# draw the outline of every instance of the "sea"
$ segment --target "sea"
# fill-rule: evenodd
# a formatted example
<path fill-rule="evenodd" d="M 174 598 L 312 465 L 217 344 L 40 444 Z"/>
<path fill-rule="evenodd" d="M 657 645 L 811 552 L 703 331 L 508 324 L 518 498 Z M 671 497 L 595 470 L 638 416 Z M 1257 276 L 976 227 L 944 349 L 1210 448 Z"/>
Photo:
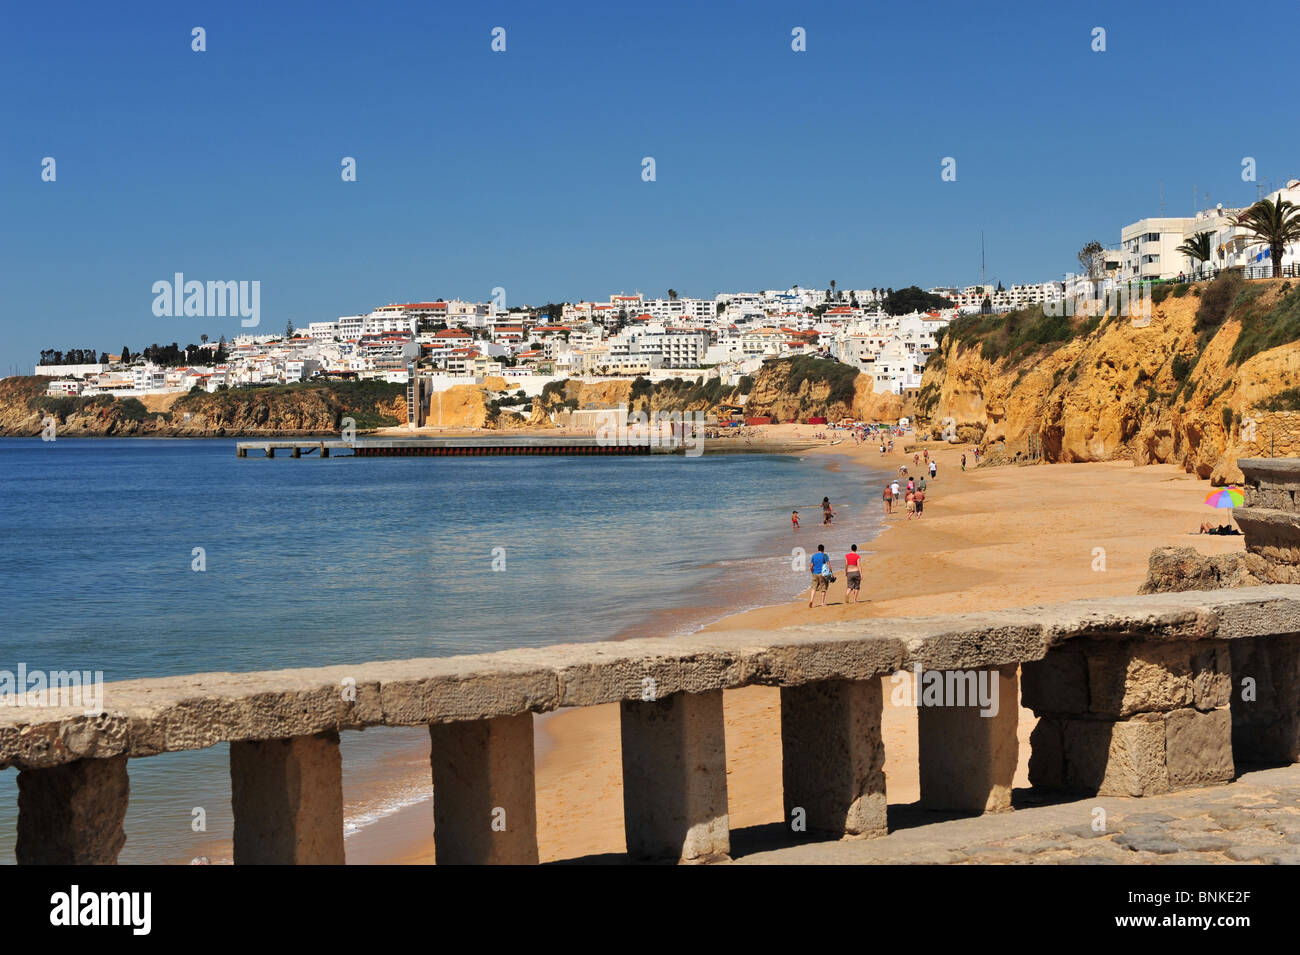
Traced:
<path fill-rule="evenodd" d="M 806 587 L 807 573 L 793 548 L 825 543 L 833 554 L 856 542 L 865 554 L 882 524 L 877 495 L 886 475 L 834 455 L 710 454 L 700 456 L 412 458 L 237 458 L 234 440 L 220 439 L 0 439 L 0 671 L 102 670 L 104 680 L 331 665 L 653 635 L 680 637 L 736 611 L 790 600 Z M 132 760 L 123 863 L 221 862 L 232 833 L 227 746 Z M 346 828 L 349 840 L 379 819 L 430 796 L 425 729 L 374 728 L 342 734 Z M 17 808 L 16 769 L 0 771 L 0 862 L 13 862 Z M 822 531 L 820 503 L 825 495 L 838 513 L 834 527 Z M 796 536 L 790 526 L 794 508 L 804 527 Z"/>

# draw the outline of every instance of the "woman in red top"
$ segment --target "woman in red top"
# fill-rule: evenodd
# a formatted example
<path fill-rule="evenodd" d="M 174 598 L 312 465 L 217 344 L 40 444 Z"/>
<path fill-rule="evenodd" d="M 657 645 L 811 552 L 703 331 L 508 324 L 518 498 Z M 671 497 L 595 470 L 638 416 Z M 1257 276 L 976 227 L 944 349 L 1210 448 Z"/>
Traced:
<path fill-rule="evenodd" d="M 845 555 L 846 565 L 846 603 L 856 603 L 859 595 L 861 578 L 861 573 L 859 567 L 860 555 L 857 551 L 857 545 L 853 544 L 850 551 Z"/>

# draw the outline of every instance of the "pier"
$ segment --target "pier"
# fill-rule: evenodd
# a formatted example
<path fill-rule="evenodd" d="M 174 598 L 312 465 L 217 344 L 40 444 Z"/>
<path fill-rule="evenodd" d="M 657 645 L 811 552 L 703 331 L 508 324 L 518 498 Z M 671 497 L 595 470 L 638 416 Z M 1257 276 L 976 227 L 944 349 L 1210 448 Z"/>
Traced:
<path fill-rule="evenodd" d="M 330 457 L 332 451 L 356 457 L 426 456 L 549 455 L 639 455 L 657 453 L 683 453 L 683 446 L 675 447 L 609 443 L 590 436 L 492 435 L 488 436 L 433 438 L 361 438 L 348 441 L 336 439 L 296 439 L 239 441 L 236 447 L 238 457 L 248 457 L 250 452 L 261 452 L 265 458 L 274 458 L 278 450 L 295 458 L 314 454 L 323 458 Z"/>

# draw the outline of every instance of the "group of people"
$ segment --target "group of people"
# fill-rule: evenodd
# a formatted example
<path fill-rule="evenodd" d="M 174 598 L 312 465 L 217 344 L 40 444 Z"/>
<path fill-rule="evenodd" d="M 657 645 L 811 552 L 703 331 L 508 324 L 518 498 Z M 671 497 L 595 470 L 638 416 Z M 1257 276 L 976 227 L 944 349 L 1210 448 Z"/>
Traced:
<path fill-rule="evenodd" d="M 817 606 L 825 606 L 830 583 L 836 580 L 831 565 L 831 558 L 825 551 L 825 545 L 819 544 L 817 550 L 810 559 L 810 569 L 812 576 L 812 587 L 808 607 L 813 608 L 820 593 L 820 602 Z M 850 604 L 858 602 L 861 585 L 860 555 L 855 543 L 845 555 L 846 595 L 845 602 Z"/>
<path fill-rule="evenodd" d="M 918 481 L 910 476 L 905 476 L 905 486 L 900 483 L 900 479 L 895 479 L 883 488 L 882 499 L 886 515 L 892 515 L 894 503 L 904 503 L 908 521 L 915 517 L 919 518 L 923 515 L 927 484 L 926 479 L 923 475 Z M 932 479 L 935 472 L 931 470 Z"/>

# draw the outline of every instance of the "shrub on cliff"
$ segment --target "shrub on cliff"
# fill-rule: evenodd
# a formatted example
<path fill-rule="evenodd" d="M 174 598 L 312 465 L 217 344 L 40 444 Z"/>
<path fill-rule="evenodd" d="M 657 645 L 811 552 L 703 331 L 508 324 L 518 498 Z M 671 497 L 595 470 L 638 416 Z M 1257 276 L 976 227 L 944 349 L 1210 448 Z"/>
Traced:
<path fill-rule="evenodd" d="M 1222 325 L 1242 288 L 1244 282 L 1239 273 L 1231 270 L 1222 273 L 1204 289 L 1201 295 L 1201 300 L 1195 316 L 1195 329 L 1198 334 L 1208 337 Z"/>
<path fill-rule="evenodd" d="M 1078 335 L 1086 335 L 1097 328 L 1100 321 L 1078 318 L 1077 324 L 1065 315 L 1048 315 L 1040 305 L 1008 313 L 1004 316 L 992 315 L 983 316 L 975 315 L 960 317 L 949 324 L 948 334 L 953 342 L 969 347 L 979 345 L 982 357 L 988 361 L 1019 357 L 1053 344 L 1068 341 Z"/>
<path fill-rule="evenodd" d="M 1300 289 L 1294 289 L 1285 294 L 1273 307 L 1266 309 L 1250 308 L 1250 302 L 1239 302 L 1237 306 L 1242 325 L 1241 330 L 1229 356 L 1231 364 L 1239 364 L 1256 354 L 1300 339 Z"/>
<path fill-rule="evenodd" d="M 780 359 L 771 364 L 789 363 L 788 391 L 792 394 L 800 392 L 804 382 L 814 385 L 825 383 L 828 387 L 827 404 L 841 403 L 851 407 L 855 396 L 854 384 L 859 372 L 856 367 L 836 361 L 818 358 L 806 354 L 787 359 Z"/>

